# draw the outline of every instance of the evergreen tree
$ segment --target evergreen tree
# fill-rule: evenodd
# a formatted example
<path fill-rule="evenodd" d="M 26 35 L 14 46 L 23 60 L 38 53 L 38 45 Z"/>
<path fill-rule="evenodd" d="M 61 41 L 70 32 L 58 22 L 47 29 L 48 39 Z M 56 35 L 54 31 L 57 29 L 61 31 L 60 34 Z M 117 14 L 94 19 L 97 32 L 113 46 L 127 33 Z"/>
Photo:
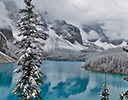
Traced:
<path fill-rule="evenodd" d="M 104 83 L 102 88 L 103 90 L 99 93 L 100 95 L 101 100 L 109 100 L 109 94 L 110 96 L 108 88 L 106 84 L 106 72 L 105 74 L 105 85 Z"/>
<path fill-rule="evenodd" d="M 120 93 L 120 98 L 118 99 L 123 100 L 125 97 L 126 99 L 127 100 L 128 100 L 128 91 Z"/>
<path fill-rule="evenodd" d="M 125 92 L 120 93 L 120 98 L 118 99 L 124 100 L 122 99 L 126 98 L 126 100 L 128 100 L 128 90 Z M 124 48 L 122 49 L 126 52 L 128 52 L 128 49 Z M 127 81 L 128 81 L 128 77 L 124 77 L 123 79 Z M 127 42 L 127 44 L 128 44 L 128 43 Z"/>
<path fill-rule="evenodd" d="M 42 26 L 42 25 L 38 19 L 37 20 L 38 16 L 34 11 L 33 12 L 34 6 L 32 3 L 32 0 L 24 0 L 25 5 L 26 5 L 24 9 L 20 9 L 21 19 L 19 20 L 17 26 L 18 24 L 19 32 L 20 32 L 18 36 L 20 36 L 23 38 L 19 41 L 16 41 L 15 43 L 20 49 L 20 51 L 16 52 L 22 54 L 18 61 L 17 60 L 17 65 L 21 67 L 19 68 L 14 70 L 14 72 L 21 73 L 21 76 L 16 80 L 17 84 L 17 86 L 13 92 L 17 97 L 21 97 L 22 99 L 23 100 L 36 100 L 40 99 L 42 100 L 41 94 L 41 90 L 43 83 L 42 78 L 43 80 L 43 72 L 42 72 L 38 69 L 41 67 L 42 63 L 42 56 L 39 52 L 42 46 L 45 44 L 40 42 L 41 39 L 45 40 L 44 34 L 43 36 L 40 32 L 40 35 L 37 29 L 38 26 Z"/>

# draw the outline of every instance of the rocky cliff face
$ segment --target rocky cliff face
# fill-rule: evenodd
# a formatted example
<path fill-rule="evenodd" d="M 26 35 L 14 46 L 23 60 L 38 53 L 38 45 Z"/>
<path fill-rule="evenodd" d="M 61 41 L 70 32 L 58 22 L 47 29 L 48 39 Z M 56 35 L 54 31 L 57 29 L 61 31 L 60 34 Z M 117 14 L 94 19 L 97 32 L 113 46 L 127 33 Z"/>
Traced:
<path fill-rule="evenodd" d="M 17 61 L 5 54 L 0 51 L 0 56 L 1 60 L 0 58 L 0 63 L 12 63 Z"/>
<path fill-rule="evenodd" d="M 15 40 L 13 34 L 13 32 L 11 26 L 7 23 L 8 22 L 4 20 L 0 20 L 1 25 L 0 26 L 0 51 L 1 51 L 7 54 L 7 52 L 10 54 L 12 54 L 12 52 L 8 52 L 10 48 L 9 49 L 8 42 L 13 42 Z"/>
<path fill-rule="evenodd" d="M 56 20 L 51 18 L 47 12 L 45 12 L 37 11 L 39 15 L 39 17 L 44 26 L 40 28 L 47 29 L 47 28 L 54 31 L 56 36 L 57 33 L 58 38 L 62 39 L 64 42 L 70 44 L 71 47 L 75 45 L 75 46 L 78 45 L 77 48 L 80 48 L 84 46 L 83 44 L 82 37 L 80 31 L 81 30 L 77 27 L 71 24 L 70 24 L 63 20 Z M 15 2 L 8 0 L 2 0 L 2 1 L 4 4 L 6 8 L 9 13 L 8 12 L 9 20 L 10 18 L 12 22 L 13 20 L 13 25 L 16 25 L 17 20 L 20 18 L 18 18 L 19 16 L 19 12 L 18 14 L 19 9 Z M 0 31 L 6 36 L 7 40 L 12 40 L 14 39 L 13 36 L 11 27 L 6 28 L 4 27 L 2 28 L 0 28 Z M 46 40 L 48 36 L 45 33 L 46 38 Z M 58 41 L 59 40 L 54 39 L 55 40 L 56 40 L 57 43 Z M 62 44 L 65 46 L 68 44 Z M 75 47 L 74 49 L 76 49 Z"/>
<path fill-rule="evenodd" d="M 6 50 L 7 49 L 8 49 L 7 45 L 7 41 L 6 38 L 3 33 L 0 32 L 0 51 L 5 52 Z"/>
<path fill-rule="evenodd" d="M 48 45 L 46 46 L 46 50 L 47 52 L 51 50 L 52 47 L 52 51 L 53 53 L 53 49 L 65 49 L 77 51 L 84 50 L 84 52 L 89 52 L 91 48 L 91 52 L 93 51 L 97 51 L 97 47 L 96 49 L 95 45 L 89 44 L 83 45 L 82 37 L 79 28 L 71 24 L 70 24 L 63 20 L 58 20 L 52 19 L 47 12 L 37 11 L 39 15 L 39 19 L 40 19 L 44 26 L 38 28 L 43 29 L 47 29 L 49 30 L 49 34 L 48 35 L 41 31 L 37 32 L 40 34 L 41 32 L 42 36 L 45 36 L 45 40 L 49 39 L 46 41 Z M 8 19 L 11 20 L 10 22 L 12 26 L 11 26 L 5 24 L 4 27 L 3 26 L 1 27 L 0 25 L 0 30 L 5 36 L 9 42 L 14 40 L 13 33 L 14 30 L 12 31 L 11 27 L 14 29 L 16 26 L 16 22 L 18 21 L 19 13 L 18 14 L 19 8 L 15 3 L 15 2 L 8 0 L 2 0 L 8 13 Z M 13 54 L 12 51 L 14 51 L 14 47 L 8 45 L 10 51 L 7 51 L 12 53 L 9 55 Z M 8 20 L 4 19 L 5 20 L 4 24 Z M 63 52 L 65 52 L 64 50 Z"/>
<path fill-rule="evenodd" d="M 7 23 L 5 21 L 5 27 L 0 27 L 0 51 L 4 52 L 5 54 L 7 52 L 9 48 L 8 49 L 7 41 L 10 41 L 11 42 L 15 40 L 13 36 L 13 35 L 12 31 L 11 26 L 8 25 L 6 26 Z"/>
<path fill-rule="evenodd" d="M 8 12 L 6 18 L 8 15 L 9 19 L 3 18 L 5 20 L 0 20 L 0 23 L 2 23 L 2 25 L 0 25 L 0 32 L 2 32 L 4 34 L 8 41 L 13 41 L 14 39 L 12 28 L 12 23 L 14 27 L 15 24 L 15 27 L 19 17 L 19 8 L 17 7 L 15 2 L 11 0 L 1 0 L 5 6 L 5 8 Z"/>
<path fill-rule="evenodd" d="M 11 27 L 7 29 L 5 28 L 0 28 L 0 32 L 2 32 L 5 36 L 7 39 L 8 40 L 13 40 L 14 39 Z"/>
<path fill-rule="evenodd" d="M 52 29 L 55 31 L 58 36 L 62 36 L 62 38 L 67 40 L 73 44 L 76 42 L 74 41 L 76 41 L 81 44 L 82 44 L 82 40 L 79 28 L 76 27 L 70 24 L 69 24 L 65 21 L 56 20 L 55 23 L 51 28 Z"/>

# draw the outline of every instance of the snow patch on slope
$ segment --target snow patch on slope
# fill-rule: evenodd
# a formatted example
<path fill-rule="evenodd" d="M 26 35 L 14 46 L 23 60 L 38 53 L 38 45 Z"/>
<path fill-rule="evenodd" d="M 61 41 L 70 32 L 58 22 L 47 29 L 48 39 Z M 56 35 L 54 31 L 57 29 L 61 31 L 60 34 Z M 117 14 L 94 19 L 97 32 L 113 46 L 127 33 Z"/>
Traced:
<path fill-rule="evenodd" d="M 16 61 L 7 55 L 3 53 L 0 51 L 0 63 L 9 63 L 16 62 Z"/>
<path fill-rule="evenodd" d="M 101 37 L 100 36 L 96 31 L 92 30 L 88 33 L 87 39 L 100 39 Z"/>
<path fill-rule="evenodd" d="M 46 40 L 47 47 L 50 46 L 52 47 L 50 48 L 59 49 L 68 49 L 76 51 L 81 51 L 79 50 L 86 48 L 80 44 L 79 44 L 76 40 L 74 44 L 70 43 L 69 41 L 65 40 L 61 37 L 60 37 L 55 33 L 56 32 L 50 29 L 49 30 L 48 34 L 50 38 Z"/>
<path fill-rule="evenodd" d="M 88 42 L 87 37 L 88 36 L 86 32 L 82 30 L 84 29 L 80 28 L 80 33 L 82 38 L 83 44 L 86 44 Z"/>
<path fill-rule="evenodd" d="M 123 47 L 127 45 L 127 42 L 124 41 L 118 46 Z"/>
<path fill-rule="evenodd" d="M 124 41 L 119 45 L 112 45 L 114 44 L 104 42 L 104 43 L 99 40 L 95 41 L 97 42 L 93 42 L 94 44 L 100 47 L 102 47 L 106 50 L 110 48 L 123 47 L 127 45 L 128 44 Z"/>

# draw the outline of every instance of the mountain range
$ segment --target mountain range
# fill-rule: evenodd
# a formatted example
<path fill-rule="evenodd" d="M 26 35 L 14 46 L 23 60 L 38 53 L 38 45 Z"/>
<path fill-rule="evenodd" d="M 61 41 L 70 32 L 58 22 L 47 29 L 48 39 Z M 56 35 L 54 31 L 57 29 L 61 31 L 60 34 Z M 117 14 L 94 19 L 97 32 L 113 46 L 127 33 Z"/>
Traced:
<path fill-rule="evenodd" d="M 44 48 L 45 56 L 49 55 L 57 51 L 65 52 L 66 50 L 78 52 L 87 52 L 85 53 L 91 52 L 100 51 L 105 49 L 118 47 L 121 46 L 125 46 L 127 40 L 123 39 L 124 38 L 118 39 L 112 39 L 108 36 L 106 34 L 106 30 L 102 27 L 104 27 L 104 23 L 101 23 L 97 22 L 89 24 L 87 23 L 81 25 L 81 27 L 76 27 L 78 26 L 67 22 L 68 21 L 58 19 L 54 19 L 49 15 L 47 11 L 45 11 L 35 10 L 38 12 L 39 18 L 43 23 L 44 27 L 43 27 L 46 31 L 47 29 L 46 40 L 45 42 L 46 44 Z M 16 47 L 12 48 L 12 42 L 17 39 L 21 39 L 17 36 L 18 31 L 17 30 L 16 23 L 20 17 L 19 13 L 18 12 L 20 8 L 18 7 L 14 1 L 10 0 L 1 0 L 0 3 L 1 6 L 3 10 L 2 15 L 2 17 L 0 17 L 0 24 L 1 24 L 0 28 L 0 32 L 5 36 L 7 41 L 7 45 L 10 50 L 10 52 L 15 51 L 14 48 L 16 49 Z M 10 56 L 15 57 L 15 55 L 11 53 L 8 52 L 7 54 L 12 55 Z M 7 50 L 4 51 L 7 52 Z M 11 47 L 10 45 L 11 43 Z"/>

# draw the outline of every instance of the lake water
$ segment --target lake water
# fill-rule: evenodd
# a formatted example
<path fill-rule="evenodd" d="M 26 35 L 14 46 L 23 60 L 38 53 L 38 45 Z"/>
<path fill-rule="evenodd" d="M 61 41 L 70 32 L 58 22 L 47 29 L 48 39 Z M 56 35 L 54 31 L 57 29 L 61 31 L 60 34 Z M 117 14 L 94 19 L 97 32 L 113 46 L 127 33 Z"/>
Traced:
<path fill-rule="evenodd" d="M 80 67 L 84 65 L 84 62 L 80 62 L 60 61 L 43 61 L 43 65 L 41 69 L 44 73 L 45 75 L 43 80 L 45 84 L 42 86 L 44 87 L 42 90 L 42 96 L 44 99 L 45 100 L 100 100 L 99 96 L 99 92 L 101 91 L 102 86 L 104 83 L 105 75 L 104 73 L 89 71 L 82 68 Z M 15 80 L 15 79 L 20 76 L 18 74 L 14 74 L 12 73 L 13 71 L 17 66 L 14 62 L 13 64 L 0 64 L 0 100 L 20 100 L 19 98 L 15 97 L 15 95 L 10 91 L 13 91 L 16 85 Z M 122 78 L 127 75 L 115 74 L 111 74 L 107 73 L 107 86 L 109 87 L 110 95 L 110 100 L 118 100 L 119 96 L 119 93 L 128 89 L 128 84 Z"/>

